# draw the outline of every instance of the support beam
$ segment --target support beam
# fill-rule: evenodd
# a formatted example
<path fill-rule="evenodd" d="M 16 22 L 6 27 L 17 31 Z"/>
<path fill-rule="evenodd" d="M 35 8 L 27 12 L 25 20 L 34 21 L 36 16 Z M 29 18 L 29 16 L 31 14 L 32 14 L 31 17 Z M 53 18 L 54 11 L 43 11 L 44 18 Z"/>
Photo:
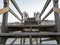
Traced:
<path fill-rule="evenodd" d="M 0 37 L 7 37 L 11 36 L 12 37 L 16 36 L 17 37 L 22 36 L 20 37 L 27 36 L 37 36 L 35 37 L 40 36 L 60 36 L 60 33 L 52 32 L 39 32 L 41 33 L 36 32 L 36 33 L 31 32 L 25 33 L 26 32 L 22 33 L 0 33 Z"/>
<path fill-rule="evenodd" d="M 23 23 L 23 15 L 20 9 L 15 0 L 11 0 L 11 1 L 19 13 L 21 15 L 22 19 L 21 23 Z"/>
<path fill-rule="evenodd" d="M 48 6 L 51 1 L 52 0 L 47 0 L 43 8 L 39 17 L 41 17 L 44 12 Z"/>
<path fill-rule="evenodd" d="M 8 12 L 7 12 L 3 14 L 2 26 L 1 32 L 3 33 L 7 33 L 8 32 L 7 27 L 8 16 Z M 7 39 L 7 38 L 2 37 L 2 39 L 0 36 L 0 44 L 5 44 L 5 43 Z M 3 0 L 4 2 L 4 8 L 7 7 L 9 7 L 9 0 Z"/>
<path fill-rule="evenodd" d="M 47 39 L 41 40 L 42 42 L 49 41 L 56 40 L 52 38 L 51 39 Z"/>
<path fill-rule="evenodd" d="M 30 44 L 32 44 L 32 36 L 28 36 L 31 38 L 29 38 L 30 40 Z M 30 27 L 30 31 L 32 32 L 32 27 Z"/>
<path fill-rule="evenodd" d="M 40 23 L 46 19 L 53 11 L 53 8 L 51 8 L 51 9 L 45 16 L 41 21 Z"/>
<path fill-rule="evenodd" d="M 13 13 L 15 12 L 10 8 L 9 7 L 9 12 L 14 16 L 20 21 L 23 21 L 15 14 L 17 13 Z"/>
<path fill-rule="evenodd" d="M 57 32 L 60 32 L 60 17 L 58 13 L 54 12 L 55 19 L 55 23 Z M 59 8 L 58 3 L 59 0 L 53 0 L 53 6 Z M 57 43 L 60 44 L 60 36 L 56 36 Z"/>

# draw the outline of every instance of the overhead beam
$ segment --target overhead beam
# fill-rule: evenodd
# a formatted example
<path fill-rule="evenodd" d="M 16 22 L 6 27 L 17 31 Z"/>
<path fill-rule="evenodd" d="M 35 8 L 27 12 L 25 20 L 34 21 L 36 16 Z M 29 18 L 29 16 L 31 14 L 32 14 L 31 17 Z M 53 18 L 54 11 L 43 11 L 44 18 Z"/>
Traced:
<path fill-rule="evenodd" d="M 51 41 L 56 39 L 50 38 L 52 39 L 47 39 L 41 40 L 42 42 L 47 41 Z"/>
<path fill-rule="evenodd" d="M 9 11 L 9 7 L 4 7 L 6 8 L 0 9 L 0 14 L 3 14 Z"/>
<path fill-rule="evenodd" d="M 22 17 L 23 15 L 20 9 L 15 0 L 11 0 L 11 1 L 17 10 L 20 14 Z"/>
<path fill-rule="evenodd" d="M 22 21 L 16 14 L 11 8 L 9 8 L 9 12 L 14 16 L 20 21 Z"/>
<path fill-rule="evenodd" d="M 39 17 L 41 17 L 44 12 L 48 6 L 51 1 L 52 0 L 47 0 L 43 8 Z"/>
<path fill-rule="evenodd" d="M 53 11 L 53 8 L 51 8 L 51 9 L 45 16 L 41 21 L 40 23 L 46 19 Z"/>

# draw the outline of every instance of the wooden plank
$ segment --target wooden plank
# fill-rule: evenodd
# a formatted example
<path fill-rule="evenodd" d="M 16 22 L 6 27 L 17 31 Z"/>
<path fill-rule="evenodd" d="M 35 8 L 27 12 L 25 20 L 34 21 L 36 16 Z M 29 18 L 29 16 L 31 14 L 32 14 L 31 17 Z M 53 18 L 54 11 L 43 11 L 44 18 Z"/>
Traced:
<path fill-rule="evenodd" d="M 55 12 L 60 14 L 60 9 L 56 7 L 53 7 L 54 12 Z"/>
<path fill-rule="evenodd" d="M 9 7 L 4 7 L 6 8 L 0 9 L 0 14 L 3 14 L 9 11 Z"/>

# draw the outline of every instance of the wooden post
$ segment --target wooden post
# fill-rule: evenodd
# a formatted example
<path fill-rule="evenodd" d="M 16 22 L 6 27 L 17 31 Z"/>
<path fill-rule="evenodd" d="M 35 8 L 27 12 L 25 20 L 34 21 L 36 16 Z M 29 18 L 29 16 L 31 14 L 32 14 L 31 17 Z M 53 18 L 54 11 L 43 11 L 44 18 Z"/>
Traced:
<path fill-rule="evenodd" d="M 4 33 L 8 32 L 7 31 L 7 22 L 8 16 L 8 12 L 7 12 L 3 14 L 2 26 L 1 32 Z M 2 39 L 0 36 L 0 44 L 5 44 L 7 38 L 2 37 Z M 4 0 L 4 8 L 9 6 L 9 0 Z"/>
<path fill-rule="evenodd" d="M 30 44 L 32 44 L 32 36 L 28 36 L 30 37 Z M 30 31 L 32 32 L 32 27 L 30 27 Z"/>
<path fill-rule="evenodd" d="M 54 12 L 55 20 L 56 28 L 57 32 L 60 32 L 60 17 L 58 13 Z M 53 0 L 53 6 L 58 8 L 58 1 L 60 0 Z M 57 36 L 56 39 L 58 44 L 60 44 L 60 36 Z"/>
<path fill-rule="evenodd" d="M 58 13 L 54 12 L 55 20 L 56 28 L 59 33 L 60 31 L 60 19 L 58 18 L 60 18 Z M 53 0 L 53 5 L 54 7 L 58 7 L 58 0 Z"/>

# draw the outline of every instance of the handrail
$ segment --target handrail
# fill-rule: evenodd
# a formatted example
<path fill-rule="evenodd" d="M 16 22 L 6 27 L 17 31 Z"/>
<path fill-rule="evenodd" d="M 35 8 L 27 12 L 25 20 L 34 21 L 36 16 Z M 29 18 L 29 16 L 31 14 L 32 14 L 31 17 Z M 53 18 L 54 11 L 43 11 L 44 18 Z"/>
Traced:
<path fill-rule="evenodd" d="M 45 20 L 45 18 L 49 16 L 53 11 L 53 8 L 51 8 L 51 9 L 45 16 L 41 21 L 40 23 Z"/>
<path fill-rule="evenodd" d="M 19 21 L 22 21 L 14 12 L 11 8 L 9 8 L 9 12 L 15 16 Z"/>
<path fill-rule="evenodd" d="M 9 11 L 9 7 L 4 7 L 6 8 L 0 9 L 0 14 L 1 14 L 5 13 Z"/>
<path fill-rule="evenodd" d="M 11 1 L 15 7 L 22 17 L 23 17 L 23 15 L 17 4 L 15 0 L 11 0 Z"/>
<path fill-rule="evenodd" d="M 48 6 L 51 1 L 52 0 L 47 0 L 43 8 L 39 17 L 41 17 L 45 10 Z"/>

